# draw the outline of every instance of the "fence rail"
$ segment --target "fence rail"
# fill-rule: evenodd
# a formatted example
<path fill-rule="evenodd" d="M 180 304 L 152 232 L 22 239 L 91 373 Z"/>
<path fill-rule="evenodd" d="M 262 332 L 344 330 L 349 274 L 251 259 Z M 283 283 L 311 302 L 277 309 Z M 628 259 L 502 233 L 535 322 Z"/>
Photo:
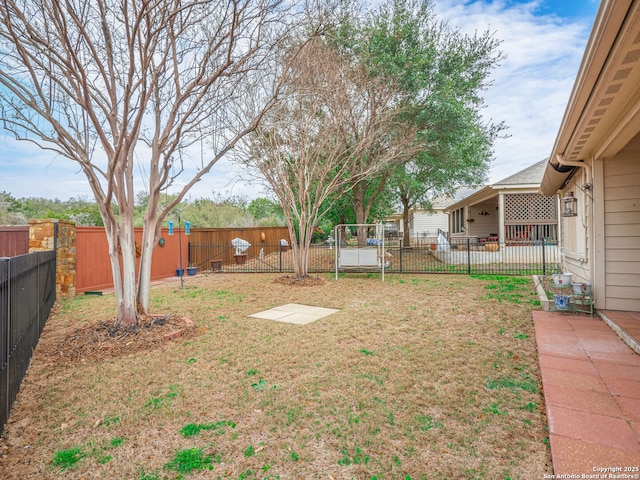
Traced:
<path fill-rule="evenodd" d="M 542 242 L 516 244 L 488 246 L 475 243 L 468 239 L 463 243 L 434 250 L 429 246 L 420 246 L 409 248 L 402 248 L 399 242 L 385 244 L 384 258 L 379 260 L 384 263 L 386 273 L 444 273 L 517 275 L 528 274 L 547 274 L 555 271 L 560 261 L 559 245 Z M 234 257 L 232 245 L 197 244 L 189 243 L 189 259 L 198 258 L 197 266 L 200 271 L 251 273 L 255 272 L 290 273 L 294 271 L 293 252 L 290 248 L 272 244 L 252 245 L 243 257 Z M 311 245 L 308 267 L 310 273 L 335 272 L 335 247 L 325 245 Z M 344 271 L 368 271 L 367 269 L 349 268 Z"/>
<path fill-rule="evenodd" d="M 56 293 L 56 251 L 32 253 L 11 258 L 0 258 L 0 435 L 9 417 L 9 413 L 29 364 L 33 352 L 54 302 Z"/>

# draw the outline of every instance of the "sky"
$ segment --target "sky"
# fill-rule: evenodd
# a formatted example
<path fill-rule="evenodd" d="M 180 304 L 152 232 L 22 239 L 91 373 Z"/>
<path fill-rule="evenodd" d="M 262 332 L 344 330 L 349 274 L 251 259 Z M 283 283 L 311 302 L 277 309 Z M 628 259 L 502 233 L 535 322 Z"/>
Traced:
<path fill-rule="evenodd" d="M 505 132 L 509 137 L 496 140 L 489 178 L 489 184 L 507 177 L 548 156 L 551 150 L 571 92 L 599 4 L 597 0 L 435 0 L 435 12 L 451 26 L 469 34 L 488 31 L 501 41 L 500 49 L 506 57 L 493 72 L 491 85 L 484 95 L 486 105 L 482 115 L 495 123 L 504 122 L 508 128 Z M 18 142 L 0 129 L 0 191 L 6 191 L 16 198 L 29 197 L 57 198 L 65 200 L 71 197 L 93 198 L 86 178 L 75 163 L 43 150 L 28 142 Z M 223 159 L 216 164 L 208 175 L 191 189 L 186 198 L 212 198 L 216 196 L 243 196 L 248 199 L 268 195 L 262 187 L 253 182 L 241 179 L 246 176 L 240 168 Z"/>

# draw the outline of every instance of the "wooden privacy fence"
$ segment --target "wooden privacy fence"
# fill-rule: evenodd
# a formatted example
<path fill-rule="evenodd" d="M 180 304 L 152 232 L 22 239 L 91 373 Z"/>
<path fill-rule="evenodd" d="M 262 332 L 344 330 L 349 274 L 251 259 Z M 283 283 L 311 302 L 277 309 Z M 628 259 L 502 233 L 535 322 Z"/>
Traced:
<path fill-rule="evenodd" d="M 186 235 L 183 227 L 174 229 L 173 235 L 169 235 L 169 229 L 163 229 L 161 235 L 163 246 L 156 245 L 153 256 L 151 275 L 152 280 L 175 276 L 180 266 L 180 252 L 182 252 L 182 267 L 195 266 L 201 269 L 210 269 L 210 257 L 202 250 L 203 255 L 199 255 L 192 248 L 190 256 L 189 244 L 195 244 L 223 245 L 224 254 L 215 258 L 227 263 L 232 263 L 234 250 L 230 243 L 232 239 L 238 237 L 248 241 L 253 245 L 277 243 L 282 239 L 289 241 L 288 229 L 284 227 L 244 228 L 213 228 L 191 229 L 190 235 Z M 104 227 L 76 227 L 76 293 L 91 291 L 99 291 L 113 287 L 113 280 L 108 252 L 108 245 Z M 135 240 L 139 245 L 142 240 L 142 228 L 135 228 Z"/>
<path fill-rule="evenodd" d="M 211 262 L 221 262 L 222 265 L 235 263 L 235 249 L 230 242 L 235 238 L 240 238 L 250 243 L 253 256 L 258 257 L 259 255 L 266 256 L 280 250 L 280 241 L 284 240 L 290 245 L 289 231 L 287 227 L 249 227 L 247 228 L 201 228 L 192 230 L 189 240 L 189 264 L 202 269 L 208 269 L 212 268 Z"/>
<path fill-rule="evenodd" d="M 73 222 L 62 222 L 46 220 L 31 221 L 31 240 L 29 226 L 0 227 L 0 246 L 4 246 L 0 253 L 0 257 L 21 255 L 29 252 L 30 242 L 41 249 L 56 248 L 56 244 L 67 243 L 59 241 L 60 231 L 68 229 L 75 230 L 72 247 L 65 249 L 65 255 L 59 255 L 58 260 L 76 276 L 72 277 L 61 271 L 58 276 L 68 278 L 70 283 L 64 293 L 72 294 L 113 288 L 113 280 L 108 251 L 108 245 L 104 227 L 75 227 Z M 152 280 L 175 276 L 182 262 L 182 267 L 194 266 L 203 269 L 211 269 L 211 260 L 217 260 L 224 264 L 234 263 L 234 249 L 230 241 L 235 238 L 241 238 L 251 243 L 256 258 L 262 249 L 264 256 L 279 250 L 281 239 L 291 243 L 287 227 L 209 228 L 191 229 L 190 235 L 186 235 L 184 227 L 174 229 L 173 235 L 169 235 L 169 229 L 163 229 L 161 235 L 162 240 L 156 247 L 153 255 L 151 275 Z M 141 244 L 142 238 L 142 228 L 135 228 L 136 243 Z M 58 229 L 54 223 L 64 223 L 65 227 Z M 189 249 L 189 244 L 201 247 Z M 51 232 L 42 233 L 47 227 Z"/>
<path fill-rule="evenodd" d="M 0 226 L 0 257 L 12 257 L 29 253 L 29 225 L 22 225 L 18 226 Z"/>
<path fill-rule="evenodd" d="M 104 227 L 76 227 L 76 293 L 82 293 L 88 291 L 98 291 L 114 287 L 108 249 L 108 245 Z M 164 246 L 157 245 L 154 251 L 152 262 L 151 280 L 175 276 L 180 264 L 180 243 L 182 247 L 183 268 L 186 268 L 188 259 L 188 238 L 185 234 L 184 229 L 175 229 L 173 235 L 169 235 L 168 229 L 163 229 L 161 235 L 164 240 Z M 142 238 L 142 228 L 135 228 L 135 237 L 137 244 L 141 244 Z M 139 256 L 135 267 L 139 268 Z"/>

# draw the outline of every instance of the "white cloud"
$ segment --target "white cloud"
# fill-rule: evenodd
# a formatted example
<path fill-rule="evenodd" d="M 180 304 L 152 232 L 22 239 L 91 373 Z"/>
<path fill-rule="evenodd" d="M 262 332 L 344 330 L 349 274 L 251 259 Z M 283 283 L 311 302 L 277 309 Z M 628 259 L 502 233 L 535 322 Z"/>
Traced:
<path fill-rule="evenodd" d="M 509 138 L 497 140 L 495 148 L 495 159 L 490 177 L 491 183 L 504 178 L 546 157 L 550 152 L 565 109 L 591 27 L 590 19 L 537 14 L 540 1 L 518 3 L 496 0 L 489 2 L 482 0 L 436 0 L 435 12 L 452 26 L 466 33 L 489 31 L 502 41 L 500 49 L 507 55 L 492 75 L 494 84 L 485 93 L 487 107 L 483 114 L 495 122 L 504 121 L 508 127 Z M 29 143 L 8 139 L 0 145 L 0 191 L 7 190 L 17 197 L 32 196 L 57 197 L 63 199 L 73 196 L 92 196 L 85 176 L 73 162 L 38 149 Z M 263 186 L 253 181 L 241 180 L 242 170 L 223 159 L 189 193 L 189 198 L 210 197 L 215 193 L 253 197 L 265 195 Z"/>
<path fill-rule="evenodd" d="M 552 148 L 579 65 L 590 30 L 591 24 L 586 19 L 567 19 L 554 15 L 537 15 L 539 2 L 512 4 L 501 1 L 486 3 L 482 1 L 442 0 L 437 3 L 436 12 L 442 18 L 448 21 L 449 25 L 469 34 L 486 31 L 492 32 L 502 42 L 500 49 L 507 57 L 494 72 L 492 78 L 494 83 L 485 93 L 487 107 L 483 114 L 495 122 L 505 121 L 509 138 L 496 140 L 495 159 L 490 177 L 491 183 L 500 180 L 548 156 Z"/>

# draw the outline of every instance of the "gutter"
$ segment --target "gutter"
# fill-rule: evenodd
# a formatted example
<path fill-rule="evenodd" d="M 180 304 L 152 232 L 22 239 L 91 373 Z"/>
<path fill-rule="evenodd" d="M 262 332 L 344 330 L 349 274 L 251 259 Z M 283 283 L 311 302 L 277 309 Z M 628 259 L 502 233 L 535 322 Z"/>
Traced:
<path fill-rule="evenodd" d="M 572 161 L 566 160 L 562 154 L 556 154 L 555 157 L 557 164 L 555 164 L 550 161 L 545 172 L 543 179 L 540 186 L 540 192 L 546 196 L 552 196 L 562 189 L 567 180 L 572 174 L 576 168 L 584 168 L 587 176 L 587 183 L 592 183 L 592 169 L 590 164 L 583 161 Z"/>
<path fill-rule="evenodd" d="M 587 176 L 587 182 L 590 183 L 592 182 L 592 170 L 591 165 L 583 161 L 572 161 L 566 160 L 562 154 L 556 154 L 556 159 L 561 166 L 566 167 L 584 168 L 586 172 Z"/>
<path fill-rule="evenodd" d="M 564 158 L 561 154 L 557 154 L 556 157 L 557 165 L 549 161 L 539 188 L 541 194 L 547 196 L 554 196 L 563 186 L 576 167 L 580 166 L 584 166 L 583 162 L 571 162 L 564 160 Z M 562 162 L 567 162 L 571 164 L 564 163 Z"/>

